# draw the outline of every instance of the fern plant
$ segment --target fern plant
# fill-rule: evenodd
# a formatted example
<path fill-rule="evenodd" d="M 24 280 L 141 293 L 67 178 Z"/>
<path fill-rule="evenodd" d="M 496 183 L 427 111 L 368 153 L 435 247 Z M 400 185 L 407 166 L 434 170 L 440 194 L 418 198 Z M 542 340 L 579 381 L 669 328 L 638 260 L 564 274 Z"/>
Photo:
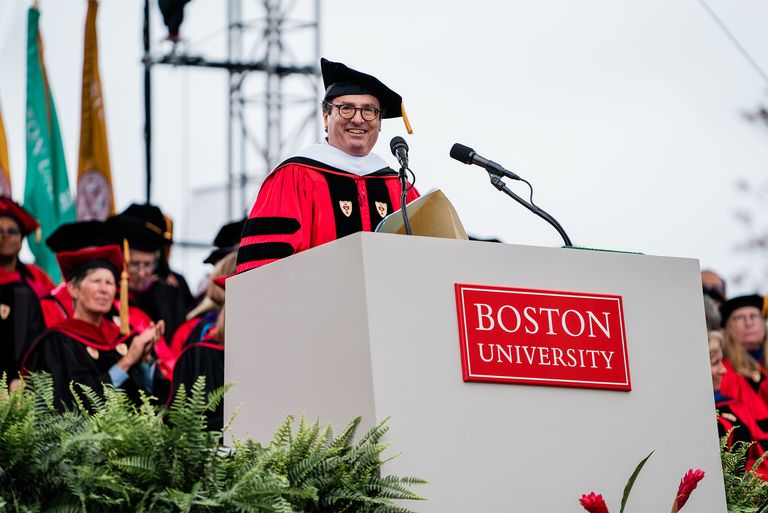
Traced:
<path fill-rule="evenodd" d="M 101 393 L 80 385 L 71 385 L 76 407 L 63 413 L 54 409 L 52 380 L 47 374 L 32 374 L 23 387 L 10 392 L 4 379 L 0 383 L 0 513 L 53 511 L 68 512 L 120 512 L 184 513 L 237 511 L 248 512 L 407 512 L 397 501 L 419 499 L 410 488 L 424 482 L 416 478 L 379 475 L 387 445 L 380 441 L 387 430 L 386 420 L 375 426 L 355 444 L 352 437 L 361 419 L 355 419 L 336 438 L 329 427 L 288 418 L 266 447 L 252 440 L 236 441 L 232 449 L 220 446 L 221 432 L 207 431 L 207 414 L 216 409 L 228 387 L 206 394 L 203 378 L 199 378 L 188 393 L 182 386 L 169 409 L 157 409 L 146 396 L 137 407 L 121 390 L 106 386 Z"/>
<path fill-rule="evenodd" d="M 747 459 L 747 454 L 752 444 L 741 442 L 736 442 L 729 448 L 727 442 L 730 432 L 720 438 L 720 449 L 726 499 L 729 512 L 750 513 L 768 513 L 768 483 L 756 472 L 763 460 L 768 454 L 763 454 L 752 466 L 745 474 L 745 466 Z"/>

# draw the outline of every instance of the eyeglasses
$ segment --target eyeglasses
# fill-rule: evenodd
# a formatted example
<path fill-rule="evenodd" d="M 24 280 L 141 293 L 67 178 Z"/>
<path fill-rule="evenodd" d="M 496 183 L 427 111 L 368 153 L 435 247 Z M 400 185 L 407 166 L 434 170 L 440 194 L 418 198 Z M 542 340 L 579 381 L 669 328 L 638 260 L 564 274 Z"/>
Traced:
<path fill-rule="evenodd" d="M 132 261 L 127 264 L 128 270 L 133 271 L 145 270 L 152 271 L 156 266 L 156 262 L 136 262 Z"/>
<path fill-rule="evenodd" d="M 338 105 L 330 103 L 326 105 L 337 108 L 341 117 L 348 120 L 354 118 L 357 111 L 360 111 L 362 118 L 367 121 L 372 121 L 378 118 L 382 111 L 380 109 L 370 106 L 358 107 L 348 104 L 344 104 Z"/>
<path fill-rule="evenodd" d="M 748 314 L 739 314 L 731 316 L 730 319 L 737 323 L 746 324 L 746 321 L 755 322 L 762 318 L 762 315 L 758 313 L 750 313 Z"/>
<path fill-rule="evenodd" d="M 8 237 L 10 238 L 20 236 L 21 232 L 18 228 L 9 228 L 7 229 L 0 229 L 0 235 L 4 237 Z"/>

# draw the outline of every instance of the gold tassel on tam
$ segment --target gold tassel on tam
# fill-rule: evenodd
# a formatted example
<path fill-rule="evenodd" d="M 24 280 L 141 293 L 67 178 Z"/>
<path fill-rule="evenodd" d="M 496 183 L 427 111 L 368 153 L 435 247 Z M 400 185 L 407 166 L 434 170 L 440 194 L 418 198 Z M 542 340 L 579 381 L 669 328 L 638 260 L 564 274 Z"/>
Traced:
<path fill-rule="evenodd" d="M 127 268 L 130 261 L 130 250 L 127 240 L 124 239 L 123 243 L 124 251 L 124 265 L 121 273 L 120 294 L 120 333 L 127 336 L 130 332 L 129 314 L 128 281 L 128 277 Z"/>
<path fill-rule="evenodd" d="M 401 103 L 401 114 L 408 134 L 411 135 L 413 134 L 413 130 L 405 110 L 404 103 Z"/>
<path fill-rule="evenodd" d="M 41 227 L 38 226 L 36 230 L 35 231 L 35 242 L 36 244 L 40 244 L 42 237 L 42 231 Z"/>

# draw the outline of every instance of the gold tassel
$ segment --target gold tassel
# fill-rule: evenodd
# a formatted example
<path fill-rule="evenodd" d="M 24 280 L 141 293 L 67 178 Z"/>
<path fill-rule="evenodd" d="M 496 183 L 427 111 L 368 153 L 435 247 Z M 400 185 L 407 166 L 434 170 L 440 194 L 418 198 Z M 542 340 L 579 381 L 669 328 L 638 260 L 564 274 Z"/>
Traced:
<path fill-rule="evenodd" d="M 763 299 L 763 304 L 762 313 L 763 317 L 768 317 L 768 296 L 764 296 Z"/>
<path fill-rule="evenodd" d="M 35 231 L 35 242 L 36 244 L 40 244 L 42 237 L 42 230 L 40 226 L 38 226 Z"/>
<path fill-rule="evenodd" d="M 128 277 L 127 268 L 130 261 L 130 252 L 127 240 L 124 239 L 123 243 L 124 251 L 124 266 L 121 273 L 120 296 L 120 333 L 127 336 L 130 332 L 129 314 L 128 281 Z"/>
<path fill-rule="evenodd" d="M 401 103 L 401 114 L 408 134 L 411 135 L 413 134 L 413 130 L 405 110 L 404 103 Z"/>

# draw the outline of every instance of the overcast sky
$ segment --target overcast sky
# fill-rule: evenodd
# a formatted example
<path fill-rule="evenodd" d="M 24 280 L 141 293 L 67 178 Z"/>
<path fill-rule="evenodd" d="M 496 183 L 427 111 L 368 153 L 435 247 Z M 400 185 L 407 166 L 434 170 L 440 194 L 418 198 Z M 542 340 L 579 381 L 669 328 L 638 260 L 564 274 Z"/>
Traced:
<path fill-rule="evenodd" d="M 735 213 L 745 207 L 755 216 L 754 231 L 768 231 L 761 202 L 738 191 L 739 180 L 764 188 L 768 169 L 768 129 L 744 118 L 745 113 L 768 101 L 766 81 L 741 54 L 698 1 L 478 1 L 467 3 L 391 0 L 386 3 L 334 0 L 322 3 L 322 54 L 379 77 L 402 95 L 416 134 L 407 137 L 419 189 L 440 187 L 455 205 L 469 232 L 515 244 L 558 246 L 562 241 L 555 230 L 493 188 L 480 168 L 464 166 L 447 156 L 453 142 L 461 142 L 522 175 L 534 185 L 536 203 L 558 219 L 576 245 L 696 259 L 732 279 L 749 268 L 753 279 L 733 286 L 731 292 L 768 291 L 765 258 L 742 254 L 734 248 L 751 234 Z M 155 172 L 152 199 L 177 220 L 177 238 L 209 242 L 225 206 L 207 208 L 200 219 L 205 189 L 222 184 L 226 173 L 226 77 L 216 70 L 160 69 L 155 73 Z M 117 207 L 144 201 L 143 120 L 141 50 L 142 0 L 102 0 L 98 22 L 102 71 Z M 41 0 L 41 25 L 49 74 L 62 128 L 72 186 L 76 175 L 85 0 Z M 24 168 L 25 37 L 27 0 L 0 1 L 0 102 L 10 145 L 15 197 L 23 198 Z M 768 18 L 768 4 L 756 0 L 707 2 L 762 68 L 768 68 L 764 23 Z M 222 56 L 224 47 L 225 1 L 192 0 L 182 32 L 194 52 Z M 196 280 L 206 268 L 198 261 L 204 253 L 176 251 L 173 263 Z M 385 121 L 377 151 L 395 166 L 387 147 L 391 136 L 405 134 L 399 119 Z M 153 41 L 159 44 L 164 33 L 155 5 Z M 249 15 L 260 15 L 260 2 L 243 0 Z M 293 48 L 296 56 L 312 56 L 311 48 Z M 313 5 L 305 0 L 297 0 L 297 11 Z M 527 189 L 515 184 L 513 190 L 527 197 Z"/>

